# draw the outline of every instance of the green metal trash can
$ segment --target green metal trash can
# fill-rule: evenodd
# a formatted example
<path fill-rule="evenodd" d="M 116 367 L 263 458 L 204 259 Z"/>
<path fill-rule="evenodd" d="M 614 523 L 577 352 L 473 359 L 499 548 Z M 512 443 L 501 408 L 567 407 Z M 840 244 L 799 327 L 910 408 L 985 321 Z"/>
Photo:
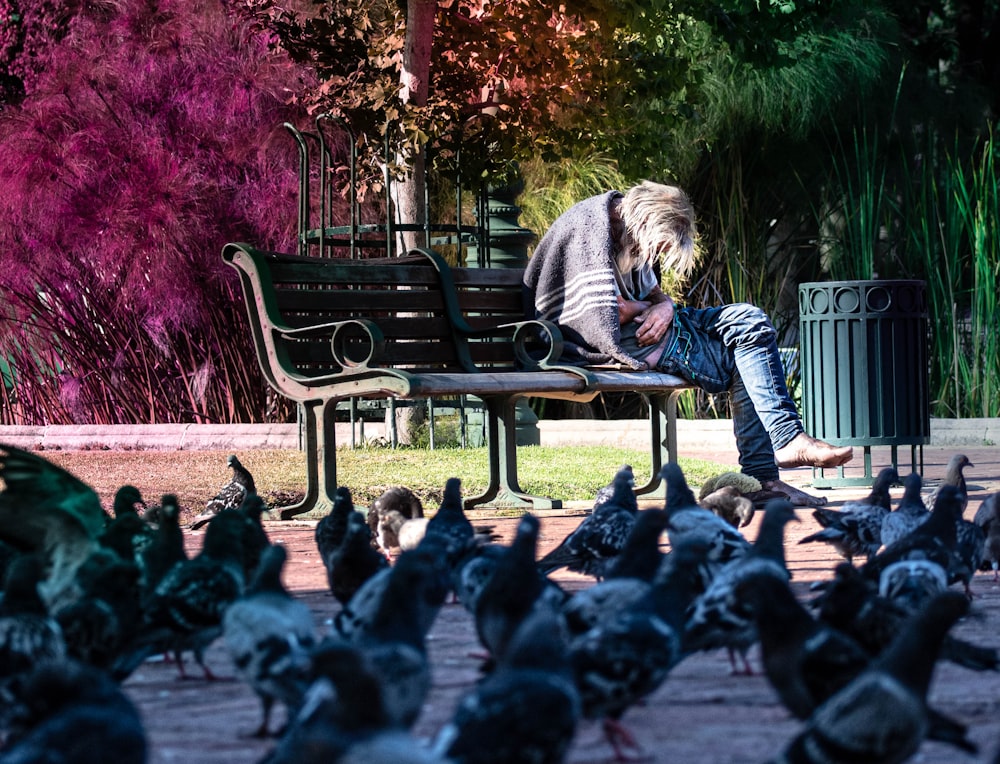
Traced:
<path fill-rule="evenodd" d="M 844 468 L 813 469 L 815 487 L 870 485 L 873 480 L 871 447 L 891 446 L 891 464 L 898 469 L 898 446 L 910 446 L 912 470 L 923 471 L 923 450 L 929 438 L 928 357 L 928 314 L 925 282 L 916 280 L 867 280 L 805 283 L 799 286 L 800 328 L 800 355 L 804 426 L 811 435 L 836 445 L 863 447 L 864 477 L 844 477 Z"/>

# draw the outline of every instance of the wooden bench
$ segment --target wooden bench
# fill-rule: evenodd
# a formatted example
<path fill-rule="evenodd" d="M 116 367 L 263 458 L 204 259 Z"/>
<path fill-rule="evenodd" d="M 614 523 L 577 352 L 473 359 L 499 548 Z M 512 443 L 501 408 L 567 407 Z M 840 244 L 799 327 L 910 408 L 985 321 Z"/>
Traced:
<path fill-rule="evenodd" d="M 663 460 L 676 461 L 676 396 L 690 385 L 676 376 L 606 367 L 577 368 L 558 364 L 562 341 L 558 328 L 550 322 L 523 320 L 522 269 L 452 268 L 433 250 L 415 250 L 403 257 L 364 259 L 310 257 L 261 251 L 248 244 L 234 243 L 223 248 L 223 260 L 239 272 L 258 360 L 268 382 L 278 392 L 301 405 L 308 488 L 304 500 L 281 510 L 283 520 L 304 512 L 328 512 L 337 484 L 334 416 L 338 402 L 352 398 L 434 399 L 466 395 L 481 398 L 485 410 L 490 483 L 483 494 L 465 500 L 466 507 L 559 508 L 561 501 L 525 494 L 518 485 L 515 408 L 521 398 L 540 397 L 589 402 L 602 392 L 633 391 L 649 401 L 652 469 L 649 481 L 635 489 L 639 495 L 657 490 Z"/>

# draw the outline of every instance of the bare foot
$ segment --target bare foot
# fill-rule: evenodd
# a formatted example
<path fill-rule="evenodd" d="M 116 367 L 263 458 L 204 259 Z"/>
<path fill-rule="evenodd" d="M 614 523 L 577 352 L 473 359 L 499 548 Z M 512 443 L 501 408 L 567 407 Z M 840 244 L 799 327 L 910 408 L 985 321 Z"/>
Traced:
<path fill-rule="evenodd" d="M 822 468 L 827 468 L 840 466 L 851 460 L 853 456 L 853 450 L 850 446 L 837 447 L 815 438 L 805 433 L 801 433 L 785 446 L 775 451 L 775 461 L 780 468 L 789 468 L 807 466 Z"/>
<path fill-rule="evenodd" d="M 819 497 L 808 494 L 778 479 L 762 482 L 762 490 L 785 495 L 793 506 L 807 506 L 818 507 L 826 504 L 828 500 L 826 497 Z"/>

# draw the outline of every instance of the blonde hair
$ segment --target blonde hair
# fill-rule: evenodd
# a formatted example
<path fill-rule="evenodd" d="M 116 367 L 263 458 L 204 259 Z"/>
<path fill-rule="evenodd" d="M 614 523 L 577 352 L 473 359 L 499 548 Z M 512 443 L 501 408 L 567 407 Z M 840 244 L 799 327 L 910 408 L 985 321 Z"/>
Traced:
<path fill-rule="evenodd" d="M 645 181 L 627 190 L 621 202 L 619 213 L 632 246 L 627 247 L 620 253 L 619 266 L 625 271 L 658 256 L 662 272 L 671 272 L 683 280 L 693 271 L 697 259 L 695 212 L 687 194 L 679 187 Z"/>

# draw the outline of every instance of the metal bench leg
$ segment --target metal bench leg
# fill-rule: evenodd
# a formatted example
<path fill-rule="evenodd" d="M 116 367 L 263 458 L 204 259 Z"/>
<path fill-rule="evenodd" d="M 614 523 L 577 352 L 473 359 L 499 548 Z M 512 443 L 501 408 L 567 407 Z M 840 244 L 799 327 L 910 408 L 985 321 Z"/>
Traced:
<path fill-rule="evenodd" d="M 644 485 L 635 489 L 636 496 L 655 493 L 661 484 L 660 472 L 665 462 L 676 462 L 678 453 L 677 426 L 677 398 L 682 391 L 673 391 L 668 393 L 658 393 L 645 396 L 649 405 L 651 442 L 650 451 L 652 468 L 649 481 Z"/>
<path fill-rule="evenodd" d="M 336 477 L 336 445 L 335 422 L 336 400 L 310 401 L 299 406 L 303 420 L 303 430 L 306 467 L 306 495 L 299 503 L 280 508 L 280 516 L 283 521 L 308 512 L 318 516 L 328 514 L 332 507 L 337 486 Z"/>
<path fill-rule="evenodd" d="M 486 413 L 487 443 L 489 462 L 489 483 L 483 494 L 465 500 L 465 509 L 482 507 L 520 509 L 527 511 L 538 509 L 555 509 L 563 507 L 560 500 L 526 494 L 519 487 L 517 473 L 516 406 L 519 396 L 491 396 L 482 398 Z"/>

